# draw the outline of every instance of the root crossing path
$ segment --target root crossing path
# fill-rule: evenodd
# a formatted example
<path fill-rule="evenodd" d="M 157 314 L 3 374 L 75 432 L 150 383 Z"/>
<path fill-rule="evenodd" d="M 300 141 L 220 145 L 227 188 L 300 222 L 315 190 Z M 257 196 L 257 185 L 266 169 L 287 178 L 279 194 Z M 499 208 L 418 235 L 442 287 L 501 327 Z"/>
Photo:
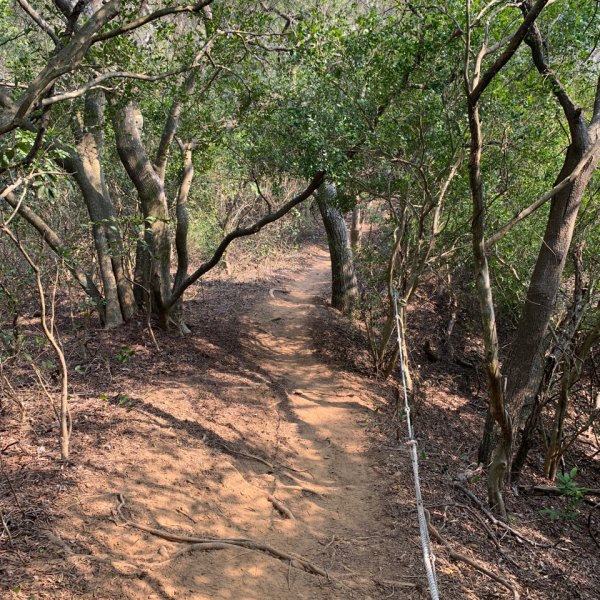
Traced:
<path fill-rule="evenodd" d="M 217 304 L 202 318 L 215 320 L 210 332 L 194 333 L 187 353 L 177 359 L 177 368 L 155 369 L 139 387 L 129 406 L 106 409 L 118 412 L 109 448 L 80 469 L 78 499 L 62 506 L 63 520 L 48 534 L 82 589 L 72 597 L 117 599 L 242 599 L 255 600 L 341 598 L 370 599 L 427 597 L 414 515 L 405 507 L 390 506 L 389 451 L 376 448 L 374 412 L 384 401 L 369 380 L 327 363 L 314 351 L 324 327 L 340 318 L 323 301 L 330 285 L 328 256 L 323 249 L 313 248 L 305 254 L 305 264 L 282 275 L 277 288 L 262 287 L 251 295 L 252 305 L 238 309 L 238 316 L 227 317 L 228 307 Z M 408 461 L 392 477 L 406 482 L 408 502 L 411 494 Z M 197 363 L 199 354 L 219 356 L 219 361 Z M 202 311 L 207 299 L 192 305 Z"/>

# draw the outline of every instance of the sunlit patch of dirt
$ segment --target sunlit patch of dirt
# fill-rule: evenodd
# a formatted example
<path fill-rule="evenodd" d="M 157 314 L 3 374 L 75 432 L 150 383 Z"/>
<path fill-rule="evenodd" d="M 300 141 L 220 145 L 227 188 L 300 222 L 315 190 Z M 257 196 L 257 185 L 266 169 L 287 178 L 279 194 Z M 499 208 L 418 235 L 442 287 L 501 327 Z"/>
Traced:
<path fill-rule="evenodd" d="M 311 246 L 265 278 L 244 273 L 233 279 L 208 278 L 184 309 L 193 334 L 184 339 L 156 330 L 159 352 L 141 323 L 112 332 L 77 330 L 68 345 L 70 365 L 79 365 L 72 377 L 74 430 L 71 464 L 62 466 L 55 461 L 55 429 L 50 424 L 43 440 L 13 427 L 9 433 L 21 442 L 8 450 L 5 462 L 18 497 L 26 507 L 39 506 L 37 519 L 11 521 L 15 551 L 2 540 L 2 587 L 17 597 L 130 599 L 177 598 L 283 599 L 288 598 L 424 598 L 426 592 L 418 548 L 418 529 L 413 518 L 397 519 L 387 507 L 387 453 L 378 446 L 377 415 L 387 403 L 388 390 L 358 372 L 326 360 L 315 330 L 329 331 L 333 316 L 323 300 L 329 285 L 327 254 L 319 247 Z M 229 545 L 208 549 L 167 539 L 170 535 L 230 540 Z M 234 540 L 253 540 L 281 552 L 279 558 L 271 553 Z M 17 511 L 3 490 L 3 509 L 12 517 Z M 329 574 L 325 577 L 308 572 L 313 567 Z M 268 292 L 273 285 L 290 293 Z M 340 336 L 339 345 L 352 342 L 345 336 Z M 406 463 L 401 479 L 408 482 Z M 43 441 L 44 451 L 34 450 Z"/>

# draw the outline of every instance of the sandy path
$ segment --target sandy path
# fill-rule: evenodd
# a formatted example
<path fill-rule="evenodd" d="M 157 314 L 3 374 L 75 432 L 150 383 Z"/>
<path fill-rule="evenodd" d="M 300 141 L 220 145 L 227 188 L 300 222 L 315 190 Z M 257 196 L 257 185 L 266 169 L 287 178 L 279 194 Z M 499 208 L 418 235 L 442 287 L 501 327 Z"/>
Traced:
<path fill-rule="evenodd" d="M 83 589 L 75 598 L 131 599 L 205 599 L 212 598 L 254 600 L 338 598 L 422 598 L 420 568 L 412 521 L 399 525 L 386 513 L 382 491 L 388 484 L 380 473 L 381 456 L 370 449 L 365 428 L 375 406 L 382 401 L 363 379 L 323 365 L 314 354 L 310 324 L 321 312 L 330 310 L 319 299 L 329 287 L 329 264 L 326 252 L 320 250 L 312 253 L 308 265 L 282 283 L 290 293 L 276 292 L 242 312 L 238 353 L 244 358 L 245 371 L 223 380 L 223 373 L 155 380 L 141 395 L 142 400 L 128 415 L 128 440 L 114 440 L 110 456 L 102 468 L 82 469 L 79 500 L 65 509 L 66 520 L 54 529 L 76 552 L 79 547 L 103 560 L 71 558 Z M 331 573 L 332 581 L 294 569 L 289 564 L 258 552 L 242 548 L 205 552 L 196 551 L 174 557 L 182 547 L 135 529 L 115 526 L 110 516 L 118 492 L 127 498 L 126 514 L 139 523 L 188 535 L 255 538 L 285 551 L 300 554 Z M 218 385 L 220 405 L 207 407 L 201 389 Z M 289 519 L 276 508 L 270 494 L 295 516 Z M 241 454 L 262 455 L 274 468 Z"/>

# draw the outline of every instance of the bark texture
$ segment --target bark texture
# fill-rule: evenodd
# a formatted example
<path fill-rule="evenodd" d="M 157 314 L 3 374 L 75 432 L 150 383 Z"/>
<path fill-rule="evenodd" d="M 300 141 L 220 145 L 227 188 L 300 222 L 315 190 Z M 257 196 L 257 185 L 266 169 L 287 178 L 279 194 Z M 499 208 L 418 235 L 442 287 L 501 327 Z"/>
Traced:
<path fill-rule="evenodd" d="M 485 250 L 485 227 L 484 223 L 485 203 L 483 184 L 481 172 L 481 158 L 483 143 L 478 103 L 469 97 L 469 125 L 470 135 L 469 178 L 473 207 L 472 237 L 477 293 L 480 307 L 485 356 L 484 360 L 488 385 L 489 411 L 500 430 L 500 436 L 493 453 L 488 475 L 488 500 L 490 505 L 506 519 L 506 512 L 502 492 L 512 449 L 512 427 L 506 408 L 500 372 L 499 351 L 494 305 L 490 279 L 489 267 Z"/>
<path fill-rule="evenodd" d="M 506 394 L 515 428 L 522 423 L 528 413 L 522 409 L 532 405 L 542 377 L 548 327 L 554 308 L 583 196 L 600 160 L 600 145 L 597 140 L 600 133 L 600 79 L 598 85 L 595 106 L 595 113 L 589 126 L 581 108 L 575 105 L 564 87 L 551 69 L 546 57 L 545 43 L 538 27 L 534 25 L 526 40 L 531 49 L 534 64 L 545 80 L 563 110 L 569 126 L 571 141 L 566 153 L 564 163 L 556 181 L 557 184 L 568 178 L 572 178 L 569 184 L 553 197 L 546 228 L 507 365 L 506 371 L 508 378 Z"/>
<path fill-rule="evenodd" d="M 347 227 L 342 212 L 334 204 L 337 194 L 335 184 L 322 183 L 317 190 L 315 196 L 323 221 L 327 237 L 331 260 L 332 282 L 331 305 L 345 314 L 349 314 L 356 306 L 358 298 L 358 286 L 354 268 L 353 253 Z"/>
<path fill-rule="evenodd" d="M 140 269 L 136 275 L 135 285 L 142 288 L 147 308 L 158 315 L 162 327 L 168 328 L 170 307 L 169 303 L 171 287 L 170 282 L 171 244 L 169 229 L 169 216 L 168 205 L 163 182 L 155 170 L 146 152 L 142 141 L 140 129 L 143 121 L 140 109 L 135 103 L 131 102 L 116 112 L 114 122 L 118 154 L 138 193 L 144 224 L 144 238 L 138 253 Z"/>
<path fill-rule="evenodd" d="M 72 172 L 83 196 L 92 225 L 92 231 L 103 288 L 106 307 L 106 328 L 115 327 L 130 319 L 136 310 L 132 287 L 123 262 L 124 252 L 120 227 L 105 179 L 103 165 L 104 141 L 104 113 L 105 99 L 101 91 L 92 91 L 86 96 L 84 114 L 79 116 L 78 123 L 74 126 L 77 148 L 77 152 L 72 154 L 65 161 Z"/>

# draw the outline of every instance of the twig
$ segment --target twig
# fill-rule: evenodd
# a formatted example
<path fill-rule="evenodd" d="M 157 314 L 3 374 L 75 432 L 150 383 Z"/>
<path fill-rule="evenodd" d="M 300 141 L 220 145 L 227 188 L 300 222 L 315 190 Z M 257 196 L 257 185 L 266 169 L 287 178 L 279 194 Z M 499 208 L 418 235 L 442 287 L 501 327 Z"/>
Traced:
<path fill-rule="evenodd" d="M 542 544 L 535 542 L 533 542 L 526 538 L 521 534 L 506 523 L 496 518 L 473 493 L 457 482 L 453 482 L 453 487 L 460 490 L 464 494 L 480 509 L 493 524 L 506 530 L 514 535 L 519 540 L 533 547 L 540 548 L 549 548 L 553 547 L 553 544 Z"/>
<path fill-rule="evenodd" d="M 441 535 L 433 525 L 432 525 L 429 511 L 425 509 L 425 514 L 428 527 L 432 537 L 444 546 L 447 550 L 451 559 L 463 562 L 471 566 L 480 572 L 499 583 L 512 592 L 514 600 L 520 600 L 520 595 L 514 585 L 505 578 L 489 570 L 481 564 L 474 560 L 466 556 L 455 551 L 449 543 Z"/>
<path fill-rule="evenodd" d="M 497 549 L 507 561 L 517 568 L 521 568 L 507 553 L 502 547 L 497 537 L 491 528 L 481 516 L 472 508 L 466 505 L 460 504 L 455 505 L 468 511 L 482 526 L 485 530 Z"/>

